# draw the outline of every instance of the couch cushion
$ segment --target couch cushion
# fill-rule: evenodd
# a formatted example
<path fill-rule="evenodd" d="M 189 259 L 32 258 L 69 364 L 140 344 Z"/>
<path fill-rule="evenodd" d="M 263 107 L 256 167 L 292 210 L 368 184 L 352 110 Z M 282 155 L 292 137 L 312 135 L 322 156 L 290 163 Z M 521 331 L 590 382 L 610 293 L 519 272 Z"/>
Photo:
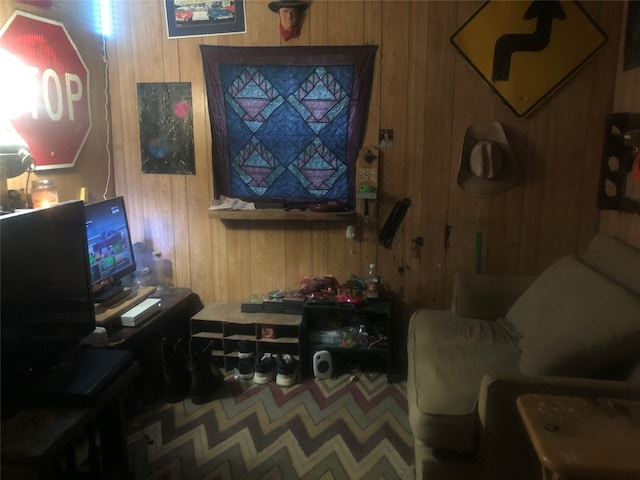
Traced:
<path fill-rule="evenodd" d="M 507 313 L 506 319 L 511 322 L 522 336 L 520 343 L 521 350 L 520 365 L 521 371 L 526 374 L 581 376 L 591 376 L 608 367 L 628 359 L 637 354 L 637 347 L 640 341 L 640 297 L 634 295 L 588 267 L 572 255 L 559 260 L 541 274 L 537 281 L 529 288 Z"/>
<path fill-rule="evenodd" d="M 481 380 L 484 375 L 518 369 L 518 338 L 513 336 L 497 322 L 457 317 L 448 311 L 417 310 L 411 318 L 408 335 L 408 394 L 410 421 L 414 435 L 426 442 L 429 446 L 464 451 L 474 450 L 476 444 L 478 421 L 476 408 Z"/>
<path fill-rule="evenodd" d="M 626 244 L 614 237 L 603 234 L 597 234 L 593 239 L 586 250 L 582 258 L 585 264 L 630 290 L 637 295 L 640 295 L 640 251 Z"/>

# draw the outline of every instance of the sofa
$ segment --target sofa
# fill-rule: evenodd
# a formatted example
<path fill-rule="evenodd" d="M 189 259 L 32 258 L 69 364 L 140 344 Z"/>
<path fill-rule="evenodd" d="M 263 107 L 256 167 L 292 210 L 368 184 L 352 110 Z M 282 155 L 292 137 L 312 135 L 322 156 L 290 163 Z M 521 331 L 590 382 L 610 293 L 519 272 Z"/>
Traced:
<path fill-rule="evenodd" d="M 416 477 L 437 480 L 460 478 L 532 480 L 540 478 L 540 466 L 517 411 L 516 400 L 521 393 L 550 393 L 608 398 L 640 398 L 640 251 L 609 235 L 597 234 L 581 256 L 567 255 L 553 263 L 537 277 L 487 274 L 459 274 L 455 276 L 451 310 L 418 309 L 410 318 L 407 341 L 408 367 L 407 388 L 409 419 L 414 438 Z"/>

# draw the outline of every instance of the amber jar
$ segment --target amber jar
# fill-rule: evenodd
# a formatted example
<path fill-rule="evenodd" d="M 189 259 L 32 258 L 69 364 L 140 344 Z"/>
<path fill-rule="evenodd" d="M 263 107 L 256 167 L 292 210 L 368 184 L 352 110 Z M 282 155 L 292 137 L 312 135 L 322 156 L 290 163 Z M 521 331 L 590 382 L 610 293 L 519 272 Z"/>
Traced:
<path fill-rule="evenodd" d="M 31 201 L 33 209 L 48 207 L 58 203 L 58 192 L 54 181 L 49 179 L 33 180 L 32 182 L 31 195 Z"/>

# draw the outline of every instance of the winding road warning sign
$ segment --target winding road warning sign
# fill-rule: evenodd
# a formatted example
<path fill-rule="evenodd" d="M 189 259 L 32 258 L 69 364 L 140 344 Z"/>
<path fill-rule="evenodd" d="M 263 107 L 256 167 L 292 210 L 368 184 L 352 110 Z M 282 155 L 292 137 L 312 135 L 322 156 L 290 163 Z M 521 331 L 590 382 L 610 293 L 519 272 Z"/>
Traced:
<path fill-rule="evenodd" d="M 488 1 L 467 20 L 451 37 L 451 42 L 483 79 L 505 102 L 518 117 L 526 116 L 549 95 L 591 59 L 607 41 L 607 37 L 576 1 L 556 1 L 535 0 L 531 2 L 513 1 Z"/>

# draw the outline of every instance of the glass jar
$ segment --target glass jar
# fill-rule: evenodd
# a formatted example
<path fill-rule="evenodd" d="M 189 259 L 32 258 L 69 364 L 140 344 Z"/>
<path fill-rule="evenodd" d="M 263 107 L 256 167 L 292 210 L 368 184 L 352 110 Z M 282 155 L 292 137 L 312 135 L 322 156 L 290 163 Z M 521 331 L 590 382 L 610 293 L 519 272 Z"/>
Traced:
<path fill-rule="evenodd" d="M 156 280 L 150 268 L 146 267 L 143 267 L 135 272 L 135 283 L 137 287 L 150 286 L 156 286 Z"/>
<path fill-rule="evenodd" d="M 49 179 L 32 180 L 31 197 L 31 201 L 33 209 L 49 207 L 58 203 L 58 193 L 56 185 L 54 181 Z"/>

